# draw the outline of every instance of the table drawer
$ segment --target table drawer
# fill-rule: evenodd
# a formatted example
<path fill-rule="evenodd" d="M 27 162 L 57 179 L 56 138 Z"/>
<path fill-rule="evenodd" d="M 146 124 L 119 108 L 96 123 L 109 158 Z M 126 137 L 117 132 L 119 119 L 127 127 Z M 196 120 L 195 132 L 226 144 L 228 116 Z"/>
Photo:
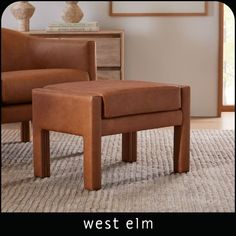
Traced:
<path fill-rule="evenodd" d="M 104 79 L 120 80 L 121 76 L 121 74 L 120 70 L 99 70 L 98 68 L 97 75 L 97 76 L 99 80 L 101 79 L 104 80 L 102 79 L 106 80 Z"/>
<path fill-rule="evenodd" d="M 99 39 L 95 39 L 96 43 L 97 53 L 97 66 L 100 67 L 118 67 L 121 65 L 120 58 L 120 39 L 118 38 L 97 38 Z M 91 40 L 95 40 L 93 39 L 91 38 Z"/>

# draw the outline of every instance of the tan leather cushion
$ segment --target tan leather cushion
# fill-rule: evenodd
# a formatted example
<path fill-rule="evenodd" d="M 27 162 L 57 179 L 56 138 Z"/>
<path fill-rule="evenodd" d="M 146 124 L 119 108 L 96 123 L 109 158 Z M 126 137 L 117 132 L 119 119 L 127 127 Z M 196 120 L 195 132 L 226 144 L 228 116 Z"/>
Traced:
<path fill-rule="evenodd" d="M 46 86 L 46 88 L 56 90 L 67 91 L 68 93 L 73 91 L 79 94 L 91 94 L 101 96 L 103 100 L 103 114 L 104 118 L 110 118 L 131 115 L 156 112 L 177 110 L 181 108 L 181 99 L 180 90 L 179 86 L 163 84 L 153 82 L 135 81 L 108 81 L 94 81 L 75 83 L 68 83 Z"/>
<path fill-rule="evenodd" d="M 32 100 L 32 88 L 40 88 L 50 84 L 62 83 L 66 82 L 85 81 L 89 80 L 89 76 L 88 73 L 77 69 L 40 69 L 36 70 L 26 70 L 6 72 L 2 72 L 2 100 L 3 104 L 13 104 L 30 103 Z"/>

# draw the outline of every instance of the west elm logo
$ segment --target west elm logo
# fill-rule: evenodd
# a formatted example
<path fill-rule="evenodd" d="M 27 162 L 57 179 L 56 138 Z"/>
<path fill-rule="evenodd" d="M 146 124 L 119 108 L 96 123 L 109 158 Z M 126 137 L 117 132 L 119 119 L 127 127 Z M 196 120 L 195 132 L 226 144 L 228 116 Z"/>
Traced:
<path fill-rule="evenodd" d="M 85 230 L 86 229 L 97 229 L 99 230 L 104 229 L 108 230 L 110 229 L 114 229 L 118 230 L 120 228 L 120 224 L 118 219 L 114 218 L 113 220 L 83 220 Z M 146 230 L 149 229 L 149 230 L 153 229 L 153 221 L 151 220 L 141 220 L 138 218 L 134 218 L 136 219 L 131 219 L 126 221 L 125 223 L 125 228 L 129 230 L 136 229 Z M 124 226 L 122 227 L 123 229 L 124 227 Z"/>

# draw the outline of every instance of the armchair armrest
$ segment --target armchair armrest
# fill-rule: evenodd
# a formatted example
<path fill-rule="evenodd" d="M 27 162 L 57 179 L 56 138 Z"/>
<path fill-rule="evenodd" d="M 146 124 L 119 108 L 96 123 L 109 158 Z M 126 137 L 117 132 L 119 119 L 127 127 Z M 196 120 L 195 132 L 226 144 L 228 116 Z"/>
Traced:
<path fill-rule="evenodd" d="M 96 46 L 94 41 L 88 41 L 65 39 L 53 39 L 37 38 L 31 37 L 30 44 L 30 51 L 33 65 L 38 69 L 45 68 L 75 68 L 83 70 L 88 72 L 91 80 L 96 80 L 96 72 L 97 68 L 96 63 Z"/>

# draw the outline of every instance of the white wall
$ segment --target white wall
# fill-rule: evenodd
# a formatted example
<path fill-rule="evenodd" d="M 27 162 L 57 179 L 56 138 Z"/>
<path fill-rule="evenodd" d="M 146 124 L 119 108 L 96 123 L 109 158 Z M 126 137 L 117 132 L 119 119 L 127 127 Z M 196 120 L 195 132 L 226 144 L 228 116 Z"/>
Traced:
<path fill-rule="evenodd" d="M 88 1 L 79 2 L 85 16 L 83 21 L 98 21 L 102 29 L 125 29 L 125 78 L 133 80 L 142 80 L 183 84 L 187 84 L 191 86 L 192 92 L 192 99 L 191 112 L 192 116 L 217 116 L 217 110 L 218 50 L 218 2 L 209 2 L 209 16 L 187 17 L 109 17 L 109 1 L 96 2 Z M 44 29 L 51 21 L 61 21 L 60 15 L 65 4 L 65 2 L 48 1 L 48 2 L 33 1 L 29 3 L 34 5 L 36 9 L 31 21 L 31 29 Z M 17 24 L 8 7 L 4 12 L 2 18 L 2 27 L 17 29 Z"/>

